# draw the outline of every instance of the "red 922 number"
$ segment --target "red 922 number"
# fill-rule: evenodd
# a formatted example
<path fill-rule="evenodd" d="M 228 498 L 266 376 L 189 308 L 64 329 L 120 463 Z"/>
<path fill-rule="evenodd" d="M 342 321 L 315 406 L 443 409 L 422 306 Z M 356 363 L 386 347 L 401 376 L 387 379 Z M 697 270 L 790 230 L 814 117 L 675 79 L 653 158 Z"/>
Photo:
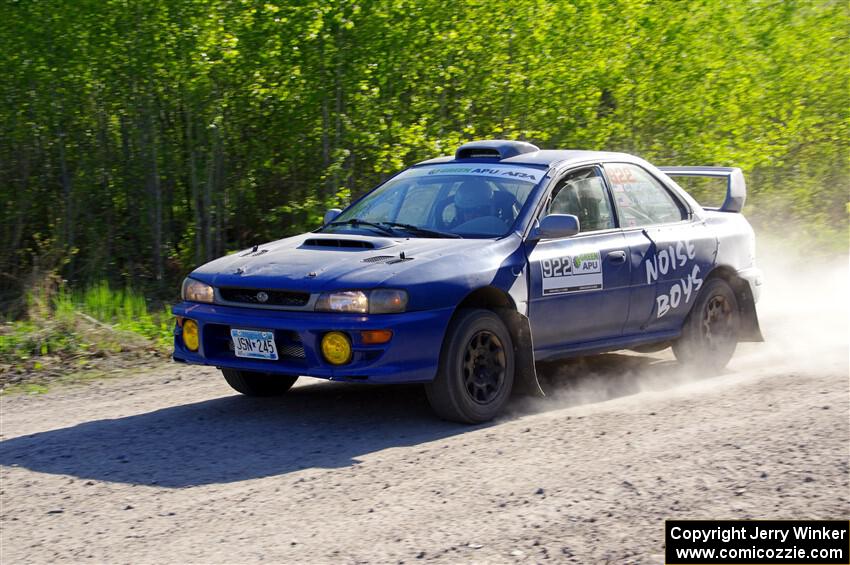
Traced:
<path fill-rule="evenodd" d="M 627 167 L 614 167 L 607 171 L 613 185 L 614 184 L 629 184 L 637 182 L 633 170 Z"/>

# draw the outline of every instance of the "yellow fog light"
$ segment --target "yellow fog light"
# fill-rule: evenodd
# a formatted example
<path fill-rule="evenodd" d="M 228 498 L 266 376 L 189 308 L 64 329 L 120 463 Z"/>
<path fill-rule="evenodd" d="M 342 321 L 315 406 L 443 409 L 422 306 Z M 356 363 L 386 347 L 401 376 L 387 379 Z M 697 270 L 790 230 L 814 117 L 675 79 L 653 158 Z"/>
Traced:
<path fill-rule="evenodd" d="M 193 352 L 199 349 L 199 330 L 197 322 L 186 318 L 183 323 L 183 327 L 182 336 L 185 347 Z"/>
<path fill-rule="evenodd" d="M 324 335 L 321 341 L 321 348 L 323 355 L 328 362 L 335 365 L 341 365 L 350 361 L 352 353 L 351 343 L 348 337 L 344 333 L 337 331 L 333 331 Z"/>

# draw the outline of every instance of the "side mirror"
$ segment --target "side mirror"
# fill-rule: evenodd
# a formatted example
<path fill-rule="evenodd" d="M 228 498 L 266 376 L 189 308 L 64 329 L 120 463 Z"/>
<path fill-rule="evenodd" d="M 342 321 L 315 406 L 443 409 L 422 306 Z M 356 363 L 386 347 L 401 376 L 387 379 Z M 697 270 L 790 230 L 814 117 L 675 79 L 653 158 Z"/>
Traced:
<path fill-rule="evenodd" d="M 538 226 L 531 232 L 532 239 L 556 239 L 572 236 L 580 232 L 580 222 L 576 215 L 562 214 L 551 214 L 546 216 L 540 221 Z"/>
<path fill-rule="evenodd" d="M 337 217 L 341 214 L 342 210 L 337 208 L 332 208 L 327 211 L 324 215 L 323 221 L 323 225 L 326 225 L 330 223 Z"/>

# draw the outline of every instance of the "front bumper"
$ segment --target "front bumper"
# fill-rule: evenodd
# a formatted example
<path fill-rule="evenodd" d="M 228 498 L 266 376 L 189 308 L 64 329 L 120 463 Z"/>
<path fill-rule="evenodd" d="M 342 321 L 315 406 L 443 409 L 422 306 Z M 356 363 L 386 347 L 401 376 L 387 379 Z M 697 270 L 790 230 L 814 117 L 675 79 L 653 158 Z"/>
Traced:
<path fill-rule="evenodd" d="M 201 339 L 198 351 L 192 353 L 183 345 L 181 328 L 176 326 L 173 357 L 175 361 L 249 371 L 308 376 L 337 380 L 382 383 L 429 382 L 435 378 L 444 334 L 453 312 L 452 308 L 395 314 L 367 315 L 309 312 L 283 311 L 181 302 L 172 308 L 174 315 L 198 321 Z M 280 359 L 274 361 L 239 358 L 231 351 L 230 328 L 273 330 Z M 320 352 L 320 340 L 325 333 L 333 330 L 346 332 L 351 338 L 353 350 L 352 361 L 345 365 L 335 366 L 325 361 Z M 388 329 L 394 333 L 389 343 L 379 345 L 365 345 L 360 338 L 359 330 Z"/>

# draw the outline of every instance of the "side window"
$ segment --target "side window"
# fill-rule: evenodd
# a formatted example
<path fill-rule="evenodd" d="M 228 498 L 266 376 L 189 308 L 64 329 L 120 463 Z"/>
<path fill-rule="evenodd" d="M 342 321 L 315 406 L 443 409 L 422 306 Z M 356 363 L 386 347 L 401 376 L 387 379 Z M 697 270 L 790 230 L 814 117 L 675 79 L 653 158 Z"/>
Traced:
<path fill-rule="evenodd" d="M 560 181 L 554 190 L 545 215 L 552 214 L 569 214 L 577 216 L 579 220 L 581 232 L 587 232 L 614 228 L 615 224 L 608 196 L 603 181 L 596 168 L 593 167 L 572 172 Z"/>
<path fill-rule="evenodd" d="M 610 182 L 622 228 L 635 227 L 657 224 L 678 222 L 684 219 L 684 214 L 682 208 L 663 186 L 647 172 L 636 165 L 616 163 L 604 164 L 605 172 Z"/>

